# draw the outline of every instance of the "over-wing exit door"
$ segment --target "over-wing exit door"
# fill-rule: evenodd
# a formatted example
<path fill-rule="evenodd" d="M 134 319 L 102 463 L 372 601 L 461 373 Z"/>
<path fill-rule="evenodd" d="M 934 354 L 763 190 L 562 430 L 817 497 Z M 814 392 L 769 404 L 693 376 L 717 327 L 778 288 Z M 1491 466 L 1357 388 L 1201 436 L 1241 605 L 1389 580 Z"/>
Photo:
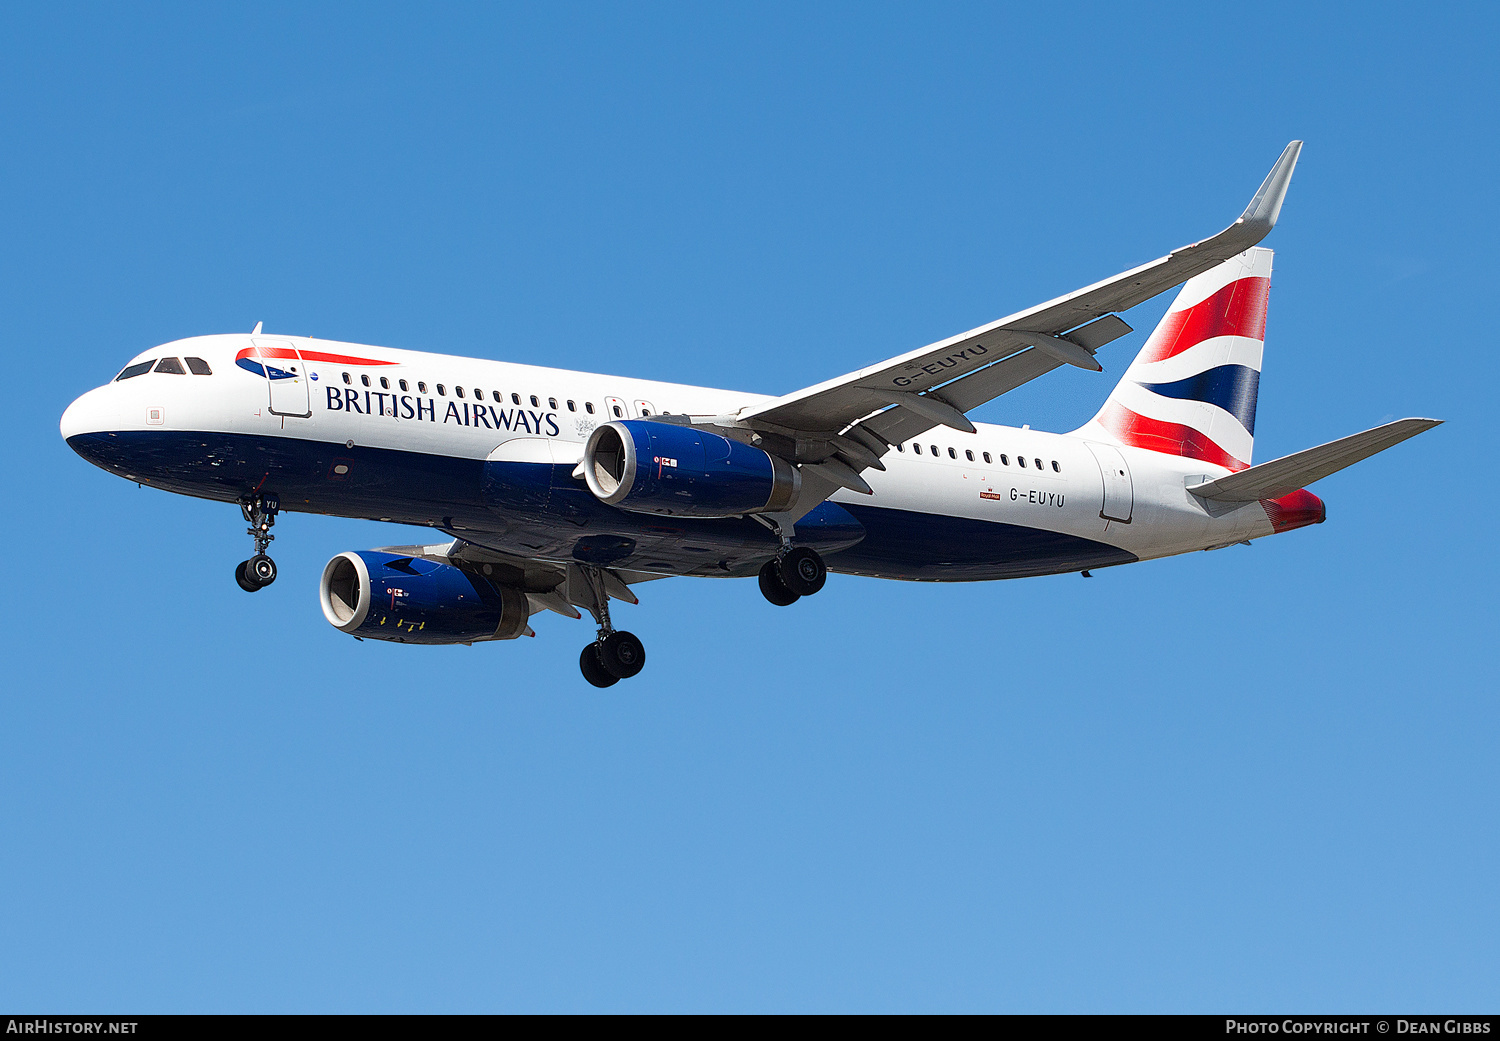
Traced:
<path fill-rule="evenodd" d="M 257 357 L 264 369 L 269 389 L 269 409 L 272 414 L 291 417 L 306 418 L 311 416 L 309 380 L 304 362 L 295 346 L 289 341 L 257 338 L 252 340 Z"/>
<path fill-rule="evenodd" d="M 1103 503 L 1100 516 L 1106 519 L 1128 523 L 1131 519 L 1133 508 L 1133 484 L 1129 470 L 1123 455 L 1115 447 L 1088 441 L 1087 446 L 1093 454 L 1100 469 L 1103 482 Z"/>

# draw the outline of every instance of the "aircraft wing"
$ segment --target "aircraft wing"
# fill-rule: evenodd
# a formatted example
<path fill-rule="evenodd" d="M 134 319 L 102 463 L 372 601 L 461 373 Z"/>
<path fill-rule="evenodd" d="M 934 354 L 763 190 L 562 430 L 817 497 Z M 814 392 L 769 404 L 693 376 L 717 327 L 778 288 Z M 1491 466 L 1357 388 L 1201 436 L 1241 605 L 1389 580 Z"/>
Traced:
<path fill-rule="evenodd" d="M 971 433 L 973 428 L 963 413 L 1067 363 L 1097 371 L 1102 368 L 1093 356 L 1097 349 L 1132 330 L 1116 314 L 1170 289 L 1259 243 L 1276 223 L 1303 142 L 1289 143 L 1241 216 L 1220 234 L 1176 250 L 1162 258 L 978 328 L 844 376 L 748 408 L 726 419 L 730 424 L 796 443 L 790 454 L 804 465 L 804 477 L 819 476 L 832 489 L 840 486 L 869 491 L 857 472 L 878 464 L 888 447 L 940 424 Z"/>
<path fill-rule="evenodd" d="M 580 608 L 591 611 L 598 609 L 600 596 L 635 604 L 639 601 L 629 587 L 638 583 L 662 578 L 667 576 L 623 569 L 597 568 L 600 585 L 596 588 L 578 565 L 528 558 L 502 552 L 457 537 L 451 543 L 383 547 L 380 552 L 396 553 L 456 566 L 485 569 L 482 573 L 493 581 L 523 590 L 530 602 L 532 615 L 543 609 L 571 618 L 581 618 Z"/>

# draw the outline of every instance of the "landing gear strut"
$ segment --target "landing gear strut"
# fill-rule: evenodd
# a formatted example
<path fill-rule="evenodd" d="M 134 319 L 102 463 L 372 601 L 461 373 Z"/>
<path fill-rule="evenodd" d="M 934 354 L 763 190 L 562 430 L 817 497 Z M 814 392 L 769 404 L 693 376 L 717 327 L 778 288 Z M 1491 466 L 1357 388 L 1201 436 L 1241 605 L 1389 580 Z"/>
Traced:
<path fill-rule="evenodd" d="M 277 575 L 276 565 L 266 552 L 270 543 L 275 538 L 269 531 L 275 522 L 279 506 L 278 501 L 273 497 L 256 496 L 251 500 L 241 503 L 242 513 L 249 526 L 246 532 L 254 538 L 255 552 L 252 557 L 236 566 L 235 577 L 237 584 L 246 592 L 255 592 L 273 583 Z"/>
<path fill-rule="evenodd" d="M 825 585 L 827 573 L 826 565 L 816 551 L 806 547 L 792 547 L 787 539 L 777 557 L 763 565 L 759 575 L 760 589 L 767 600 L 777 606 L 789 606 L 802 597 L 815 594 Z"/>
<path fill-rule="evenodd" d="M 642 642 L 632 633 L 614 630 L 610 620 L 608 596 L 598 566 L 582 565 L 580 569 L 585 577 L 592 595 L 589 609 L 599 627 L 597 639 L 583 648 L 580 655 L 580 668 L 585 679 L 594 686 L 604 688 L 639 674 L 645 663 L 645 651 Z"/>

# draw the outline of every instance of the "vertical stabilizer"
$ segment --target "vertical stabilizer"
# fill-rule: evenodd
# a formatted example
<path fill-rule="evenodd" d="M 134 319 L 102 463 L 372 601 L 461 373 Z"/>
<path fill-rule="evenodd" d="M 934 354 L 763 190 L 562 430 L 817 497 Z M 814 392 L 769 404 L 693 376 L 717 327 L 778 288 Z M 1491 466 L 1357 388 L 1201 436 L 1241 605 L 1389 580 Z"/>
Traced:
<path fill-rule="evenodd" d="M 1186 282 L 1174 302 L 1097 415 L 1075 434 L 1084 437 L 1190 458 L 1239 472 L 1251 464 L 1273 250 L 1255 247 Z"/>

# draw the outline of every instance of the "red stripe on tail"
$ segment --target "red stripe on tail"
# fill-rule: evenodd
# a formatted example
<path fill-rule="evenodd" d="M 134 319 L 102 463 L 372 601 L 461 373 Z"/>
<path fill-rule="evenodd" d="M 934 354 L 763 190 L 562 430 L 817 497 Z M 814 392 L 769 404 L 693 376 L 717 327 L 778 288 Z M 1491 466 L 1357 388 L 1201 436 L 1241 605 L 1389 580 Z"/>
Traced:
<path fill-rule="evenodd" d="M 1236 471 L 1246 469 L 1249 464 L 1232 456 L 1204 434 L 1187 425 L 1154 419 L 1139 414 L 1113 401 L 1099 415 L 1098 422 L 1125 445 L 1208 462 Z"/>
<path fill-rule="evenodd" d="M 1167 313 L 1142 350 L 1137 361 L 1143 363 L 1159 361 L 1172 357 L 1212 337 L 1234 335 L 1264 340 L 1264 336 L 1270 280 L 1264 277 L 1247 277 L 1236 280 L 1187 310 Z"/>

